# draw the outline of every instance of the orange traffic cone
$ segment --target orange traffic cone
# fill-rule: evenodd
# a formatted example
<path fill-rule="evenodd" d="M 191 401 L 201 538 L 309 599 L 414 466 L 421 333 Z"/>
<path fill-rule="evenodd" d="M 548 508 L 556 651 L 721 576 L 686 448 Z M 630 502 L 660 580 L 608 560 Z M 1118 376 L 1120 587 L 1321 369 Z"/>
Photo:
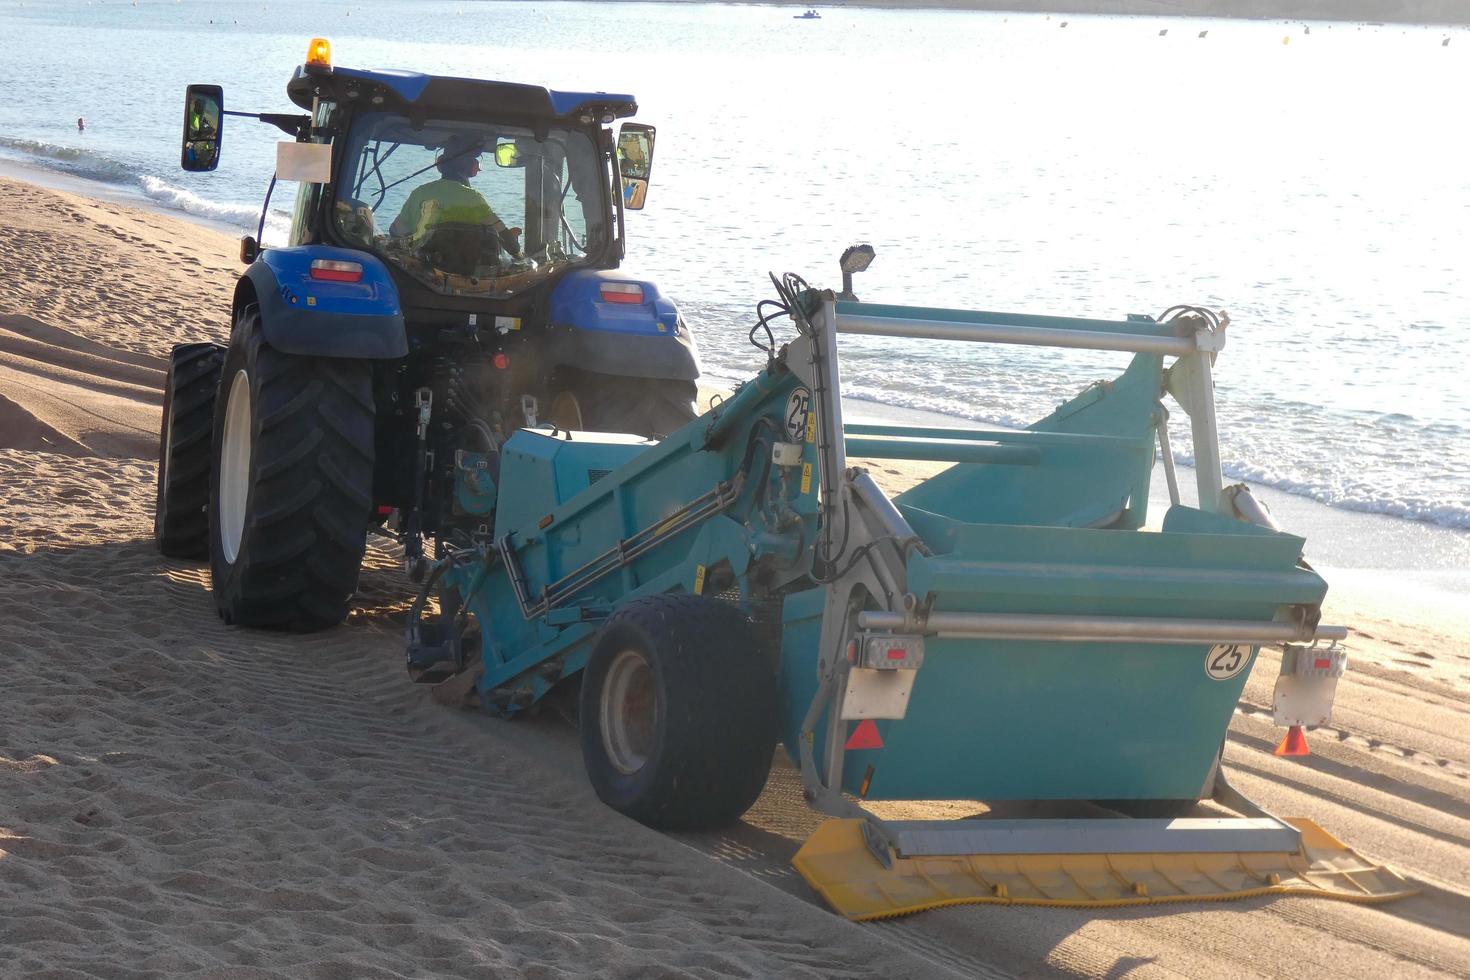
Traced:
<path fill-rule="evenodd" d="M 1300 757 L 1310 755 L 1310 751 L 1301 725 L 1292 725 L 1274 751 L 1274 755 L 1281 757 Z"/>

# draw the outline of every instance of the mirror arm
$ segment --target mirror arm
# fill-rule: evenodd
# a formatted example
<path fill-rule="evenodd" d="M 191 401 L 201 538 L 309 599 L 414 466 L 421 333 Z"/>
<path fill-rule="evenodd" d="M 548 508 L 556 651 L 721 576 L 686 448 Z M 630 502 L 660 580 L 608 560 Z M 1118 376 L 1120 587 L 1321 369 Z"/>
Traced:
<path fill-rule="evenodd" d="M 249 118 L 270 124 L 276 127 L 299 141 L 304 139 L 309 133 L 311 125 L 311 117 L 307 115 L 268 113 L 254 113 L 224 110 L 223 115 Z"/>

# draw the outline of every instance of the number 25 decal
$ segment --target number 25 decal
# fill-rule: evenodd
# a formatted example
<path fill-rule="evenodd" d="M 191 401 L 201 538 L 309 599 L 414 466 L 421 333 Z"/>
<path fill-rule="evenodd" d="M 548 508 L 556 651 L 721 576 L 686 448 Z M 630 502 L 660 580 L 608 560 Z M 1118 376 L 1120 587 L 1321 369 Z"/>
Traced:
<path fill-rule="evenodd" d="M 788 441 L 794 443 L 807 442 L 808 422 L 811 411 L 811 394 L 805 387 L 798 387 L 791 392 L 787 404 L 785 422 Z"/>
<path fill-rule="evenodd" d="M 1227 680 L 1239 674 L 1250 661 L 1253 650 L 1253 646 L 1246 644 L 1220 644 L 1212 647 L 1208 652 L 1205 659 L 1206 674 L 1213 680 Z"/>

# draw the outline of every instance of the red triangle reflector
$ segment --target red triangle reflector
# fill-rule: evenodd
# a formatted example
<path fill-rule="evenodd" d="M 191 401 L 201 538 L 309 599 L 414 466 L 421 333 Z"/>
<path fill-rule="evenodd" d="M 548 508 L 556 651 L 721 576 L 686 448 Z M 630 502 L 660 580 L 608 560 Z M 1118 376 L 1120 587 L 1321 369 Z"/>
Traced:
<path fill-rule="evenodd" d="M 1274 755 L 1281 757 L 1299 757 L 1311 755 L 1308 747 L 1302 727 L 1298 725 L 1289 726 L 1288 731 L 1274 751 Z"/>
<path fill-rule="evenodd" d="M 882 748 L 884 744 L 873 720 L 865 718 L 856 725 L 845 745 L 846 750 L 874 749 Z"/>

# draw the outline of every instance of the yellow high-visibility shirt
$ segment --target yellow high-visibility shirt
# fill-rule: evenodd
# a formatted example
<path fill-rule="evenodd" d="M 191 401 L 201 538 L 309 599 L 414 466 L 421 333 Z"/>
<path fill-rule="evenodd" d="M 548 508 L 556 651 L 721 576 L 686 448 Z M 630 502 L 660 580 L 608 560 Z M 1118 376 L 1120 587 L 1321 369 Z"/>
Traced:
<path fill-rule="evenodd" d="M 505 227 L 480 193 L 456 180 L 440 179 L 417 187 L 410 194 L 400 215 L 400 221 L 412 228 L 412 236 L 419 239 L 438 224 L 449 223 L 472 225 L 485 224 L 499 231 Z"/>

